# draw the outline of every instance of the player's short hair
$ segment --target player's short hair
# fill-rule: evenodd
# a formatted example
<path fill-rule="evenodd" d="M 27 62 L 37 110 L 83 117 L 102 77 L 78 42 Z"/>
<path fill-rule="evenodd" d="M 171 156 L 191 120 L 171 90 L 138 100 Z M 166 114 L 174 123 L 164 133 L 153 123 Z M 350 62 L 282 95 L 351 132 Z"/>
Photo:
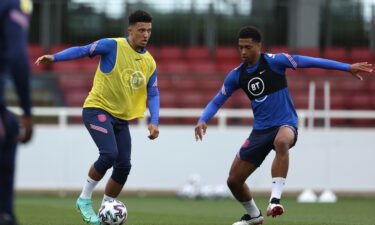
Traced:
<path fill-rule="evenodd" d="M 138 22 L 142 22 L 151 23 L 152 21 L 152 17 L 148 12 L 141 10 L 137 10 L 129 15 L 128 19 L 129 21 L 129 25 L 133 25 L 137 23 Z"/>
<path fill-rule="evenodd" d="M 257 27 L 253 26 L 244 26 L 246 27 L 242 27 L 238 33 L 238 38 L 241 39 L 251 38 L 254 42 L 260 43 L 262 38 L 261 36 L 262 36 L 260 31 Z"/>

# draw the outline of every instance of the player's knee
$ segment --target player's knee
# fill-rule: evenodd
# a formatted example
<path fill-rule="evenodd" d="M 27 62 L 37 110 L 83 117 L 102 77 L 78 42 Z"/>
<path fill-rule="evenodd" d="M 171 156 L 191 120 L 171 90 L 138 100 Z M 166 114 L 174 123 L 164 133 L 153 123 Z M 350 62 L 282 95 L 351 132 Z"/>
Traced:
<path fill-rule="evenodd" d="M 126 181 L 131 169 L 131 166 L 126 166 L 128 167 L 120 168 L 114 168 L 113 171 L 111 178 L 118 183 L 122 185 L 125 184 Z"/>
<path fill-rule="evenodd" d="M 292 140 L 291 142 L 290 138 L 286 137 L 281 137 L 277 138 L 274 142 L 274 145 L 276 152 L 282 153 L 286 153 L 290 147 Z"/>
<path fill-rule="evenodd" d="M 230 189 L 236 188 L 242 185 L 240 181 L 233 176 L 229 176 L 227 180 L 227 184 Z"/>
<path fill-rule="evenodd" d="M 110 153 L 100 154 L 100 155 L 98 159 L 94 164 L 95 169 L 100 173 L 103 174 L 105 174 L 107 170 L 113 166 L 118 154 L 117 151 L 114 151 Z"/>

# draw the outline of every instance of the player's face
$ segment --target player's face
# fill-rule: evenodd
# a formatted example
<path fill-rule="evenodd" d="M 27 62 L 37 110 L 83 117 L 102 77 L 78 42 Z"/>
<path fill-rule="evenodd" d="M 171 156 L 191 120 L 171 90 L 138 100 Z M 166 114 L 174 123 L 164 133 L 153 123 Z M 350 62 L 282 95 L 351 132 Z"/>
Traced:
<path fill-rule="evenodd" d="M 261 49 L 261 43 L 255 42 L 250 38 L 246 38 L 242 39 L 240 37 L 238 46 L 240 53 L 241 59 L 245 62 L 246 62 L 252 65 L 256 63 L 258 60 L 260 55 Z"/>
<path fill-rule="evenodd" d="M 135 25 L 129 26 L 128 30 L 129 34 L 129 39 L 130 37 L 131 41 L 135 48 L 145 48 L 149 40 L 151 35 L 152 25 L 151 23 L 139 22 L 138 21 Z"/>

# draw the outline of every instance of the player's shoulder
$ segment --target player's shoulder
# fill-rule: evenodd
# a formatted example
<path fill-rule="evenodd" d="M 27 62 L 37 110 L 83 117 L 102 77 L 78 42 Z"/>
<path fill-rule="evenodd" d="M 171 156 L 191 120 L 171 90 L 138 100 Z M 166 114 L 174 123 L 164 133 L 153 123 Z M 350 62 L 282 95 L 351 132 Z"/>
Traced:
<path fill-rule="evenodd" d="M 263 54 L 266 61 L 270 63 L 279 63 L 284 62 L 284 61 L 289 59 L 293 57 L 287 53 L 265 53 Z"/>
<path fill-rule="evenodd" d="M 280 58 L 280 57 L 284 57 L 289 54 L 285 53 L 265 53 L 263 54 L 265 59 L 268 60 L 276 60 Z"/>
<path fill-rule="evenodd" d="M 239 73 L 240 72 L 243 65 L 243 63 L 242 63 L 236 67 L 231 71 L 227 74 L 229 75 L 230 74 Z"/>
<path fill-rule="evenodd" d="M 125 38 L 121 37 L 108 37 L 110 38 L 105 38 L 98 40 L 104 42 L 108 44 L 112 44 L 116 43 L 114 44 L 121 43 L 125 43 L 127 40 Z"/>
<path fill-rule="evenodd" d="M 96 46 L 98 45 L 102 48 L 110 50 L 116 49 L 117 45 L 117 40 L 116 42 L 115 38 L 104 38 L 100 39 L 92 43 Z"/>
<path fill-rule="evenodd" d="M 243 63 L 241 63 L 241 64 L 228 73 L 226 77 L 227 81 L 229 78 L 230 80 L 233 79 L 235 80 L 238 79 L 241 72 L 241 69 L 243 65 Z"/>
<path fill-rule="evenodd" d="M 151 54 L 146 50 L 145 54 L 144 52 L 146 58 L 148 59 L 149 63 L 152 68 L 152 70 L 155 70 L 156 68 L 156 62 Z"/>

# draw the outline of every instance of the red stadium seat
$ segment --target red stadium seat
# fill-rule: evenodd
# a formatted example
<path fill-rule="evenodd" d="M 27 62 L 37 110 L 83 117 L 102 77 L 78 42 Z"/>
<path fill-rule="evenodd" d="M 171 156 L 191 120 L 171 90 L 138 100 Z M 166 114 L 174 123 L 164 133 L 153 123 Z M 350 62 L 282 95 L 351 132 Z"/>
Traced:
<path fill-rule="evenodd" d="M 224 61 L 231 60 L 235 59 L 235 60 L 239 59 L 240 55 L 238 49 L 232 46 L 218 46 L 215 51 L 215 59 L 218 61 Z"/>
<path fill-rule="evenodd" d="M 80 65 L 80 70 L 79 72 L 90 74 L 95 74 L 99 64 L 100 57 L 96 56 L 98 57 L 90 58 L 86 58 L 80 59 L 81 64 Z"/>
<path fill-rule="evenodd" d="M 286 53 L 290 54 L 292 53 L 290 49 L 289 50 L 287 46 L 270 46 L 266 51 L 267 53 L 271 53 L 275 54 L 280 53 Z"/>
<path fill-rule="evenodd" d="M 215 57 L 216 67 L 218 71 L 224 73 L 228 73 L 241 64 L 241 61 L 239 52 L 235 47 L 229 46 L 218 46 L 216 49 L 215 53 Z"/>
<path fill-rule="evenodd" d="M 197 74 L 213 74 L 219 71 L 219 69 L 217 68 L 215 63 L 209 60 L 203 60 L 201 61 L 195 61 L 190 63 L 190 71 Z"/>
<path fill-rule="evenodd" d="M 294 103 L 296 109 L 307 109 L 308 107 L 308 91 L 305 91 L 303 92 L 294 93 L 292 96 L 292 99 Z"/>
<path fill-rule="evenodd" d="M 69 45 L 54 45 L 52 46 L 51 47 L 48 52 L 50 53 L 48 54 L 54 54 L 64 50 L 73 46 Z"/>
<path fill-rule="evenodd" d="M 346 102 L 346 98 L 342 95 L 331 95 L 330 100 L 330 108 L 333 109 L 345 109 Z"/>
<path fill-rule="evenodd" d="M 81 68 L 81 62 L 77 60 L 74 60 L 70 61 L 65 61 L 53 63 L 51 65 L 52 70 L 57 73 L 64 74 L 72 74 L 79 73 Z"/>
<path fill-rule="evenodd" d="M 308 91 L 309 85 L 309 80 L 303 79 L 289 79 L 288 81 L 288 85 L 289 89 L 291 92 L 296 91 Z"/>
<path fill-rule="evenodd" d="M 58 84 L 61 89 L 65 92 L 69 90 L 75 89 L 75 90 L 79 89 L 82 90 L 87 91 L 90 89 L 91 89 L 93 81 L 92 78 L 88 77 L 84 77 L 66 76 L 59 76 L 58 79 Z"/>
<path fill-rule="evenodd" d="M 300 68 L 296 70 L 301 74 L 304 74 L 310 76 L 317 76 L 327 74 L 327 70 L 318 68 Z"/>
<path fill-rule="evenodd" d="M 198 88 L 203 90 L 212 91 L 216 91 L 218 92 L 221 88 L 223 84 L 223 80 L 217 79 L 202 79 L 198 81 Z"/>
<path fill-rule="evenodd" d="M 154 58 L 157 58 L 158 56 L 158 51 L 157 47 L 153 46 L 147 46 L 146 49 Z"/>
<path fill-rule="evenodd" d="M 366 80 L 365 91 L 368 91 L 370 93 L 375 93 L 375 80 Z"/>
<path fill-rule="evenodd" d="M 369 48 L 365 47 L 353 47 L 350 51 L 350 56 L 352 60 L 352 62 L 374 62 L 375 60 L 374 52 Z"/>
<path fill-rule="evenodd" d="M 41 56 L 45 54 L 44 48 L 42 45 L 32 44 L 28 46 L 29 60 L 29 61 L 32 71 L 33 74 L 38 74 L 43 73 L 46 69 L 46 65 L 44 64 L 38 65 L 40 66 L 35 65 L 35 61 Z"/>
<path fill-rule="evenodd" d="M 199 86 L 199 81 L 198 79 L 190 78 L 183 78 L 181 79 L 174 79 L 173 82 L 174 85 L 173 90 L 175 90 L 177 94 L 179 90 L 197 90 L 197 89 Z"/>
<path fill-rule="evenodd" d="M 182 60 L 183 58 L 183 51 L 181 47 L 179 46 L 175 46 L 171 45 L 173 46 L 163 46 L 159 49 L 158 54 L 156 58 L 158 62 L 161 61 L 178 60 Z"/>
<path fill-rule="evenodd" d="M 159 72 L 164 73 L 175 73 L 179 74 L 184 73 L 188 73 L 190 69 L 188 64 L 186 61 L 182 60 L 171 60 L 169 61 L 158 61 L 157 67 Z"/>
<path fill-rule="evenodd" d="M 86 98 L 88 94 L 88 92 L 84 90 L 76 89 L 78 90 L 72 91 L 68 91 L 64 92 L 64 100 L 67 106 L 71 106 L 78 107 L 83 105 L 84 101 Z"/>
<path fill-rule="evenodd" d="M 218 71 L 226 74 L 230 72 L 239 66 L 240 66 L 241 62 L 241 60 L 239 59 L 237 60 L 219 61 L 216 62 L 216 67 Z"/>
<path fill-rule="evenodd" d="M 357 92 L 360 92 L 366 89 L 366 84 L 365 82 L 361 82 L 358 80 L 354 78 L 350 79 L 341 80 L 343 79 L 341 79 L 330 82 L 332 92 L 333 91 L 341 91 L 350 95 Z"/>
<path fill-rule="evenodd" d="M 177 104 L 179 100 L 178 97 L 178 95 L 174 92 L 176 91 L 168 90 L 161 90 L 159 91 L 160 99 L 160 104 L 161 108 L 176 108 L 178 104 Z"/>
<path fill-rule="evenodd" d="M 174 88 L 174 83 L 172 79 L 166 78 L 158 77 L 157 84 L 158 82 L 158 89 L 161 90 L 170 90 Z"/>
<path fill-rule="evenodd" d="M 330 60 L 334 60 L 342 62 L 348 62 L 348 57 L 346 49 L 338 47 L 329 47 L 323 50 L 323 58 L 330 59 Z"/>
<path fill-rule="evenodd" d="M 204 46 L 190 46 L 186 49 L 185 54 L 185 56 L 186 60 L 190 63 L 199 63 L 203 61 L 206 62 L 210 60 L 210 52 L 208 48 Z"/>
<path fill-rule="evenodd" d="M 297 54 L 300 55 L 301 55 L 313 57 L 320 57 L 320 52 L 318 48 L 299 48 Z"/>
<path fill-rule="evenodd" d="M 217 93 L 212 92 L 208 93 L 209 92 L 202 92 L 194 90 L 190 90 L 190 91 L 179 92 L 178 96 L 179 98 L 178 106 L 182 108 L 204 108 L 207 104 L 214 96 Z"/>
<path fill-rule="evenodd" d="M 250 109 L 251 105 L 251 103 L 249 99 L 245 93 L 241 90 L 237 90 L 227 101 L 227 107 L 231 108 L 235 108 Z"/>
<path fill-rule="evenodd" d="M 358 93 L 348 96 L 347 107 L 347 108 L 351 109 L 360 110 L 366 110 L 375 109 L 375 99 L 372 93 Z"/>

